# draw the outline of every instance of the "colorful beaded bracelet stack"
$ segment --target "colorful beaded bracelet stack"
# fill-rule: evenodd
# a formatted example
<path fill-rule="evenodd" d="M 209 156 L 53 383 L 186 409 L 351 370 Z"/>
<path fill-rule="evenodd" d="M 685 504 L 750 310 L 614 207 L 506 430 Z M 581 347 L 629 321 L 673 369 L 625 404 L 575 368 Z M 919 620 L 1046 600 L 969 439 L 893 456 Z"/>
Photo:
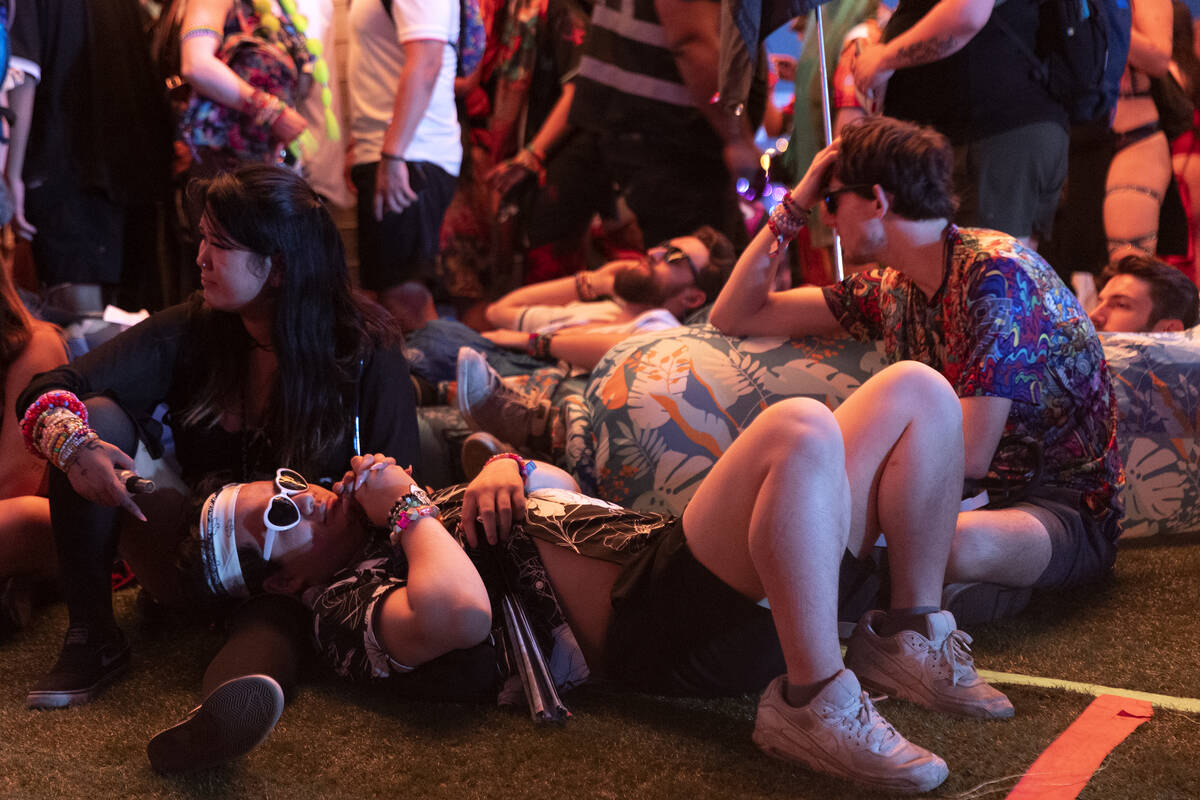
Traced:
<path fill-rule="evenodd" d="M 547 333 L 531 333 L 527 342 L 526 349 L 527 354 L 533 357 L 541 359 L 551 359 L 550 347 L 553 336 Z"/>
<path fill-rule="evenodd" d="M 27 449 L 34 455 L 48 460 L 64 472 L 73 461 L 76 453 L 82 445 L 99 437 L 87 424 L 87 408 L 72 392 L 56 391 L 44 394 L 27 409 L 21 421 L 20 426 Z"/>
<path fill-rule="evenodd" d="M 422 518 L 435 518 L 440 519 L 440 509 L 432 503 L 427 494 L 414 484 L 410 487 L 409 492 L 395 502 L 389 512 L 388 517 L 388 524 L 391 530 L 390 539 L 394 546 L 399 546 L 400 534 L 411 525 Z"/>
<path fill-rule="evenodd" d="M 774 207 L 768 218 L 768 227 L 775 238 L 769 250 L 769 255 L 774 256 L 784 247 L 792 241 L 807 224 L 807 214 L 795 202 L 790 195 L 785 195 L 781 202 Z"/>
<path fill-rule="evenodd" d="M 536 470 L 537 466 L 533 460 L 528 460 L 523 458 L 517 454 L 509 452 L 494 455 L 485 462 L 484 467 L 485 467 L 496 461 L 503 459 L 513 459 L 517 464 L 522 481 L 527 481 L 529 476 Z"/>

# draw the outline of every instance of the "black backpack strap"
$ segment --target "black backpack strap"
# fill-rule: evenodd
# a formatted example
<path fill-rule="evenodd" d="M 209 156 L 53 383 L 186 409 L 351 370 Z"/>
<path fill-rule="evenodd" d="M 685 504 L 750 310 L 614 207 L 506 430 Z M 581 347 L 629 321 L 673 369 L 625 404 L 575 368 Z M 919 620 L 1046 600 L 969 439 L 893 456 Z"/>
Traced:
<path fill-rule="evenodd" d="M 1050 80 L 1048 67 L 1045 61 L 1039 59 L 1037 55 L 1006 21 L 999 16 L 993 16 L 994 22 L 1000 29 L 1016 46 L 1032 64 L 1036 78 L 1044 84 L 1048 85 Z"/>

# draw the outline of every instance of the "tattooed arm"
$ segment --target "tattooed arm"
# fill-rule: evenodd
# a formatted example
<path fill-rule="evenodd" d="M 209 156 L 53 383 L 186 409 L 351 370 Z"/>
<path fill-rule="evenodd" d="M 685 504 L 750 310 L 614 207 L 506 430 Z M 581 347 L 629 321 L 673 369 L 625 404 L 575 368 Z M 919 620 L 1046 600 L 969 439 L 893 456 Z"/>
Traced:
<path fill-rule="evenodd" d="M 921 65 L 944 59 L 960 50 L 980 31 L 987 22 L 994 6 L 994 0 L 941 0 L 912 27 L 889 41 L 864 48 L 853 61 L 852 68 L 858 88 L 865 92 L 882 88 L 896 69 Z"/>

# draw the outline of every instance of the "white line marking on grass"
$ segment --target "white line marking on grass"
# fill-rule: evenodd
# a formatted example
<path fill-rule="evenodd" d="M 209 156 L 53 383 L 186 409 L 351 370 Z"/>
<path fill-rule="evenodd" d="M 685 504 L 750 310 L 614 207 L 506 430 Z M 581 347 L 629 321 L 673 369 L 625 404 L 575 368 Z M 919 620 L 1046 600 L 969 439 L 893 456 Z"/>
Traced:
<path fill-rule="evenodd" d="M 979 675 L 990 683 L 1003 683 L 1061 689 L 1074 692 L 1096 696 L 1106 694 L 1143 700 L 1158 707 L 1191 713 L 1200 714 L 1200 699 L 1170 696 L 1067 680 L 985 670 L 978 670 Z"/>

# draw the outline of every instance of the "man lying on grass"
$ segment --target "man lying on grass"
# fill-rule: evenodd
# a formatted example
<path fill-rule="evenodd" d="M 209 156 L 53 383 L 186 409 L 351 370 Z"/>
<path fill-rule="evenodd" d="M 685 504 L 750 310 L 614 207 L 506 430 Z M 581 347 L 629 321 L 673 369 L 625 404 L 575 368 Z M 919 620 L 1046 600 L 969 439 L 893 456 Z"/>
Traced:
<path fill-rule="evenodd" d="M 1008 699 L 978 677 L 964 635 L 938 603 L 959 501 L 963 465 L 960 405 L 948 383 L 928 367 L 907 361 L 882 370 L 833 412 L 812 399 L 787 399 L 765 410 L 714 465 L 680 518 L 632 511 L 581 495 L 567 473 L 509 455 L 496 456 L 471 483 L 425 496 L 405 471 L 381 456 L 357 457 L 333 493 L 291 481 L 228 486 L 208 499 L 199 533 L 211 578 L 222 592 L 237 594 L 262 571 L 262 542 L 272 536 L 275 554 L 264 587 L 301 594 L 313 611 L 317 644 L 327 662 L 345 678 L 384 683 L 401 692 L 454 685 L 461 695 L 495 688 L 497 677 L 489 636 L 494 595 L 515 584 L 545 641 L 553 640 L 551 662 L 577 665 L 568 681 L 582 680 L 580 660 L 562 656 L 576 642 L 589 671 L 646 692 L 708 696 L 762 692 L 753 739 L 764 752 L 837 776 L 890 791 L 928 791 L 943 782 L 949 769 L 939 757 L 904 738 L 876 711 L 863 686 L 943 711 L 991 719 L 1014 713 Z M 151 761 L 209 763 L 252 749 L 275 723 L 246 720 L 257 678 L 217 689 L 189 720 L 160 734 L 151 745 Z M 843 664 L 837 633 L 839 579 L 860 571 L 882 525 L 889 545 L 893 608 L 866 613 L 853 632 Z M 487 566 L 498 562 L 510 575 L 506 583 Z M 349 566 L 333 575 L 334 558 Z"/>

